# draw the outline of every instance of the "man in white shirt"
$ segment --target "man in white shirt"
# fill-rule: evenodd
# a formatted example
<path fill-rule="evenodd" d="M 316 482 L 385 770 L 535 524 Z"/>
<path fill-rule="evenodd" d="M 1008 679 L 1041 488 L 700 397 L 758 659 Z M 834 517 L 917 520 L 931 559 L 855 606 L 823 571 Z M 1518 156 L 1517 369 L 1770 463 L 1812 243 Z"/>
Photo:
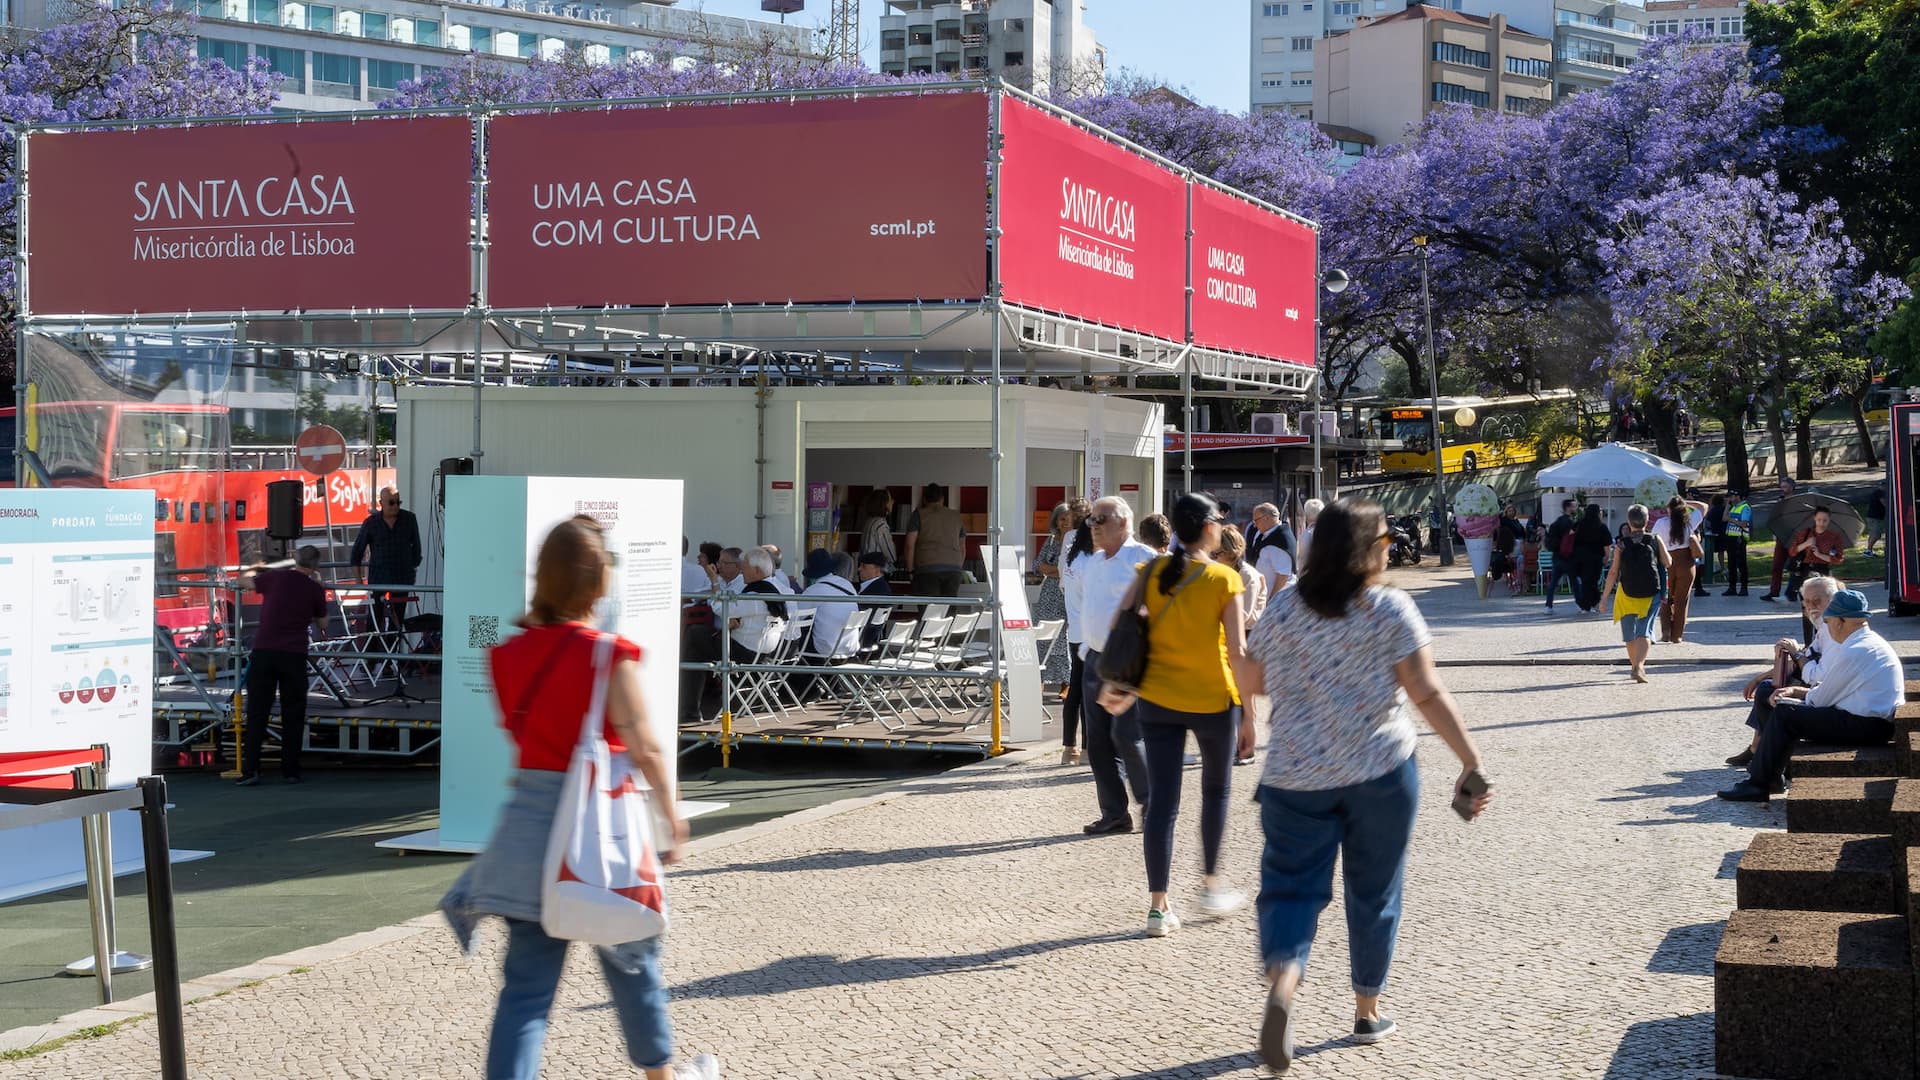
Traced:
<path fill-rule="evenodd" d="M 1821 657 L 1836 647 L 1823 618 L 1827 606 L 1841 585 L 1835 578 L 1816 574 L 1803 584 L 1801 596 L 1804 623 L 1816 626 L 1805 646 L 1786 636 L 1775 642 L 1771 668 L 1752 677 L 1743 689 L 1743 701 L 1769 704 L 1773 693 L 1778 686 L 1813 685 L 1819 681 Z M 1746 723 L 1754 732 L 1748 748 L 1726 759 L 1728 765 L 1744 767 L 1750 763 L 1759 748 L 1759 735 L 1764 718 L 1758 709 L 1752 709 Z"/>
<path fill-rule="evenodd" d="M 1781 779 L 1795 743 L 1802 739 L 1842 745 L 1878 745 L 1887 743 L 1893 735 L 1893 713 L 1905 699 L 1904 669 L 1899 654 L 1867 625 L 1871 613 L 1864 595 L 1856 590 L 1840 590 L 1827 605 L 1823 621 L 1835 645 L 1821 656 L 1818 681 L 1814 686 L 1776 688 L 1767 704 L 1755 702 L 1756 715 L 1764 708 L 1758 747 L 1749 768 L 1749 779 L 1717 793 L 1720 798 L 1735 801 L 1764 801 L 1781 790 Z"/>
<path fill-rule="evenodd" d="M 741 598 L 728 606 L 730 636 L 733 643 L 733 657 L 738 662 L 760 662 L 757 658 L 774 650 L 784 634 L 786 622 L 786 605 L 778 599 L 779 593 L 770 580 L 773 568 L 771 556 L 763 549 L 755 548 L 744 552 L 742 576 L 745 582 L 741 590 Z"/>
<path fill-rule="evenodd" d="M 1124 500 L 1109 496 L 1094 502 L 1088 521 L 1095 550 L 1075 561 L 1080 582 L 1080 617 L 1084 663 L 1082 702 L 1086 751 L 1095 782 L 1101 817 L 1083 828 L 1087 834 L 1124 833 L 1134 829 L 1128 803 L 1128 788 L 1132 789 L 1133 801 L 1144 808 L 1147 798 L 1147 777 L 1136 711 L 1132 706 L 1120 714 L 1110 714 L 1098 704 L 1102 681 L 1098 674 L 1099 654 L 1120 609 L 1140 576 L 1138 566 L 1157 557 L 1154 549 L 1133 539 L 1132 509 Z"/>
<path fill-rule="evenodd" d="M 685 556 L 689 553 L 690 547 L 688 539 L 683 535 L 683 554 L 681 591 L 682 597 L 710 592 L 713 586 L 706 570 L 696 562 L 685 561 Z"/>
<path fill-rule="evenodd" d="M 811 658 L 844 659 L 854 654 L 858 641 L 843 642 L 844 628 L 856 609 L 856 604 L 843 602 L 809 603 L 802 600 L 790 605 L 797 611 L 811 610 L 814 614 L 811 639 L 804 652 Z M 846 576 L 851 573 L 851 557 L 844 552 L 836 554 L 817 548 L 808 555 L 804 574 L 811 584 L 800 593 L 800 597 L 826 596 L 853 597 L 858 592 Z"/>
<path fill-rule="evenodd" d="M 1271 503 L 1262 503 L 1254 507 L 1245 558 L 1263 578 L 1267 597 L 1273 597 L 1296 575 L 1295 542 L 1293 535 L 1281 518 L 1277 507 Z"/>

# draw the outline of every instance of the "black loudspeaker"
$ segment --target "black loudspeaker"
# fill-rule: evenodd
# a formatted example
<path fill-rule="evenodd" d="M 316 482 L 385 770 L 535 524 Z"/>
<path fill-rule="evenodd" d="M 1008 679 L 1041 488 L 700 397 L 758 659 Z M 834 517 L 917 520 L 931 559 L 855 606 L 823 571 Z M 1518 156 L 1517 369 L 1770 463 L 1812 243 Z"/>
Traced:
<path fill-rule="evenodd" d="M 298 480 L 282 480 L 267 483 L 268 522 L 266 531 L 269 537 L 276 540 L 289 541 L 298 539 L 304 531 L 303 499 L 305 484 Z"/>
<path fill-rule="evenodd" d="M 457 475 L 474 475 L 474 460 L 470 457 L 441 459 L 439 470 L 440 476 L 440 487 L 437 493 L 439 503 L 444 507 L 446 478 Z"/>

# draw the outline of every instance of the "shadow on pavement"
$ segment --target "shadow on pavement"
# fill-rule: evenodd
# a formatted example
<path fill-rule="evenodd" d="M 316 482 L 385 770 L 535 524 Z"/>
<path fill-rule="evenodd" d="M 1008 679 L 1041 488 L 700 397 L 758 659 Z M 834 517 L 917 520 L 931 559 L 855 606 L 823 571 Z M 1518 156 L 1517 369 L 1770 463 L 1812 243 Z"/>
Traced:
<path fill-rule="evenodd" d="M 1603 1075 L 1603 1080 L 1650 1080 L 1657 1077 L 1713 1076 L 1714 1013 L 1701 1013 L 1633 1024 L 1629 1027 Z"/>
<path fill-rule="evenodd" d="M 1113 1078 L 1109 1080 L 1169 1080 L 1176 1078 L 1196 1080 L 1225 1075 L 1262 1067 L 1256 1053 L 1248 1052 L 1242 1054 L 1219 1057 L 1205 1061 Z M 1074 1073 L 1055 1078 L 1055 1080 L 1089 1080 L 1090 1074 Z"/>
<path fill-rule="evenodd" d="M 1715 954 L 1726 925 L 1725 918 L 1715 921 L 1671 928 L 1648 962 L 1647 969 L 1651 973 L 1708 976 L 1712 975 Z"/>
<path fill-rule="evenodd" d="M 1015 961 L 1060 950 L 1128 940 L 1138 937 L 1136 932 L 1109 932 L 1100 934 L 1022 944 L 957 956 L 913 957 L 864 956 L 851 959 L 822 954 L 785 957 L 757 968 L 677 985 L 672 990 L 675 999 L 757 997 L 781 993 L 939 976 L 962 971 L 1001 970 L 1011 968 Z M 610 1001 L 583 1007 L 582 1011 L 612 1009 Z"/>
<path fill-rule="evenodd" d="M 1066 843 L 1097 842 L 1101 839 L 1075 832 L 1070 834 L 903 849 L 873 851 L 844 849 L 812 853 L 791 858 L 677 871 L 673 877 L 684 878 L 743 872 L 773 873 L 824 870 L 844 870 L 865 867 L 925 862 L 1005 853 Z"/>
<path fill-rule="evenodd" d="M 1675 802 L 1665 807 L 1666 817 L 1621 821 L 1625 826 L 1654 826 L 1706 822 L 1740 825 L 1762 828 L 1784 828 L 1785 797 L 1770 804 L 1729 802 L 1718 798 L 1715 792 L 1744 778 L 1744 772 L 1723 766 L 1696 770 L 1666 773 L 1674 782 L 1666 784 L 1651 783 L 1627 789 L 1629 793 L 1599 800 L 1606 803 L 1624 803 L 1655 799 L 1694 800 Z"/>

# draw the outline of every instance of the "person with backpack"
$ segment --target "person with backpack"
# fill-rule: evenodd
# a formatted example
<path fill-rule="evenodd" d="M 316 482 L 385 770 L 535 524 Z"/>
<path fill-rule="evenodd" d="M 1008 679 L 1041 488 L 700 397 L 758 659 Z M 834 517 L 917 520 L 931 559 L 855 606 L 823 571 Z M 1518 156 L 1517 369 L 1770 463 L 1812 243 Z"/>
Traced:
<path fill-rule="evenodd" d="M 1649 512 L 1644 505 L 1636 504 L 1629 507 L 1623 534 L 1614 547 L 1614 558 L 1602 590 L 1612 609 L 1612 617 L 1619 624 L 1634 681 L 1647 683 L 1644 663 L 1649 650 L 1648 632 L 1661 588 L 1662 570 L 1671 562 L 1666 546 L 1648 533 Z"/>
<path fill-rule="evenodd" d="M 1552 570 L 1546 585 L 1545 607 L 1548 612 L 1552 612 L 1560 580 L 1566 579 L 1577 603 L 1581 588 L 1580 582 L 1575 572 L 1575 540 L 1577 503 L 1572 497 L 1562 499 L 1561 507 L 1562 513 L 1547 529 L 1543 548 L 1552 556 Z"/>

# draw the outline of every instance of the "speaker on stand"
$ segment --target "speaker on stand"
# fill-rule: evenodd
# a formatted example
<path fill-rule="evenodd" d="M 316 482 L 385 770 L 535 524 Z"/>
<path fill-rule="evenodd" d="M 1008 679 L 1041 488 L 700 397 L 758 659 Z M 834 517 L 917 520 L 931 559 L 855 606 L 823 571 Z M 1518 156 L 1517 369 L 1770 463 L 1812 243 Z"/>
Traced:
<path fill-rule="evenodd" d="M 284 557 L 289 552 L 291 542 L 300 538 L 304 531 L 304 482 L 299 480 L 281 480 L 267 483 L 268 520 L 266 532 L 269 538 L 280 542 L 281 553 Z"/>

